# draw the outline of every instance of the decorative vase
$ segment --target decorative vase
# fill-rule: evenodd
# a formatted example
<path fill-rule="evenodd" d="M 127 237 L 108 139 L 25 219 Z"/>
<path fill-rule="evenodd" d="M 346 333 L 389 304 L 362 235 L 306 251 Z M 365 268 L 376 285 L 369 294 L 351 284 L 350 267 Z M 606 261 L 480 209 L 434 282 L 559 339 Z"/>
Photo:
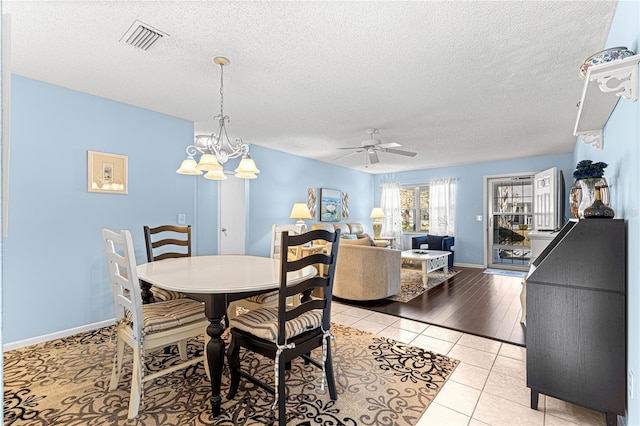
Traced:
<path fill-rule="evenodd" d="M 601 192 L 602 188 L 600 186 L 596 186 L 594 191 L 595 195 L 595 199 L 593 203 L 588 207 L 584 209 L 584 219 L 599 218 L 613 218 L 615 214 L 613 209 L 604 204 L 601 198 Z"/>
<path fill-rule="evenodd" d="M 595 200 L 595 190 L 596 186 L 600 187 L 601 200 L 607 207 L 609 203 L 609 188 L 606 179 L 603 177 L 598 177 L 596 178 L 589 178 L 577 179 L 571 189 L 570 194 L 570 205 L 572 213 L 575 218 L 584 218 L 584 210 L 588 207 L 592 205 Z"/>

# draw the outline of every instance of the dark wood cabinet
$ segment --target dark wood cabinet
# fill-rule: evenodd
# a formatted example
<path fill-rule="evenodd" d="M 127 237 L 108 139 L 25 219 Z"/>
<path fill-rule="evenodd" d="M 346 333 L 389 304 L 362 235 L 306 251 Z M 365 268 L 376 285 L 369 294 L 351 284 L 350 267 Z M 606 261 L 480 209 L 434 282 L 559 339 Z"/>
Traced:
<path fill-rule="evenodd" d="M 540 393 L 605 413 L 609 424 L 617 424 L 617 415 L 624 415 L 626 399 L 626 326 L 627 320 L 626 303 L 626 226 L 622 219 L 591 219 L 569 222 L 534 262 L 535 269 L 527 279 L 527 327 L 526 331 L 527 361 L 527 385 L 531 390 L 531 407 L 537 409 L 538 397 Z"/>

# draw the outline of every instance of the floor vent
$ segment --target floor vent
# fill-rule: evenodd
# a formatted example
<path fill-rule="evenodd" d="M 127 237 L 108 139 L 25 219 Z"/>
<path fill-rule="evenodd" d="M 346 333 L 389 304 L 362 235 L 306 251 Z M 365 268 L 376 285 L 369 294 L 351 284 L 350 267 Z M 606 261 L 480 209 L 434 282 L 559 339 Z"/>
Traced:
<path fill-rule="evenodd" d="M 168 37 L 169 35 L 142 22 L 135 20 L 134 22 L 125 34 L 121 37 L 120 42 L 124 42 L 136 48 L 146 51 L 158 41 L 162 39 L 162 37 Z"/>

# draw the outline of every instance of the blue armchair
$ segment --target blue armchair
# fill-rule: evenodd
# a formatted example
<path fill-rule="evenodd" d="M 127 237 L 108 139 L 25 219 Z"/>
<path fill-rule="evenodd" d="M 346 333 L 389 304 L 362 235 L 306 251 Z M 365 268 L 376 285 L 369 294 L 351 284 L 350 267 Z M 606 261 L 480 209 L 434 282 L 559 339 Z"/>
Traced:
<path fill-rule="evenodd" d="M 450 251 L 451 253 L 448 259 L 448 267 L 452 269 L 454 262 L 454 236 L 446 236 L 426 235 L 424 236 L 420 236 L 412 237 L 412 249 L 420 249 L 422 245 L 428 245 L 428 248 L 434 250 Z"/>

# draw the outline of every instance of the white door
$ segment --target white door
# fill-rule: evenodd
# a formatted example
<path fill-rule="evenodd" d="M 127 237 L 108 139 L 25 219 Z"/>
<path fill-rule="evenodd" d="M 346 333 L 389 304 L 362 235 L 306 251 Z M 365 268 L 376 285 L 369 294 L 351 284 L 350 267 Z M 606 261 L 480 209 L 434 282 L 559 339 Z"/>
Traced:
<path fill-rule="evenodd" d="M 226 180 L 220 181 L 219 200 L 219 243 L 218 254 L 245 254 L 245 222 L 246 218 L 245 201 L 245 187 L 246 183 L 245 179 L 237 178 L 230 174 Z"/>
<path fill-rule="evenodd" d="M 557 196 L 557 168 L 555 167 L 535 174 L 534 179 L 534 193 L 535 197 L 534 204 L 534 226 L 535 230 L 555 230 L 559 228 L 557 209 L 558 209 Z"/>

